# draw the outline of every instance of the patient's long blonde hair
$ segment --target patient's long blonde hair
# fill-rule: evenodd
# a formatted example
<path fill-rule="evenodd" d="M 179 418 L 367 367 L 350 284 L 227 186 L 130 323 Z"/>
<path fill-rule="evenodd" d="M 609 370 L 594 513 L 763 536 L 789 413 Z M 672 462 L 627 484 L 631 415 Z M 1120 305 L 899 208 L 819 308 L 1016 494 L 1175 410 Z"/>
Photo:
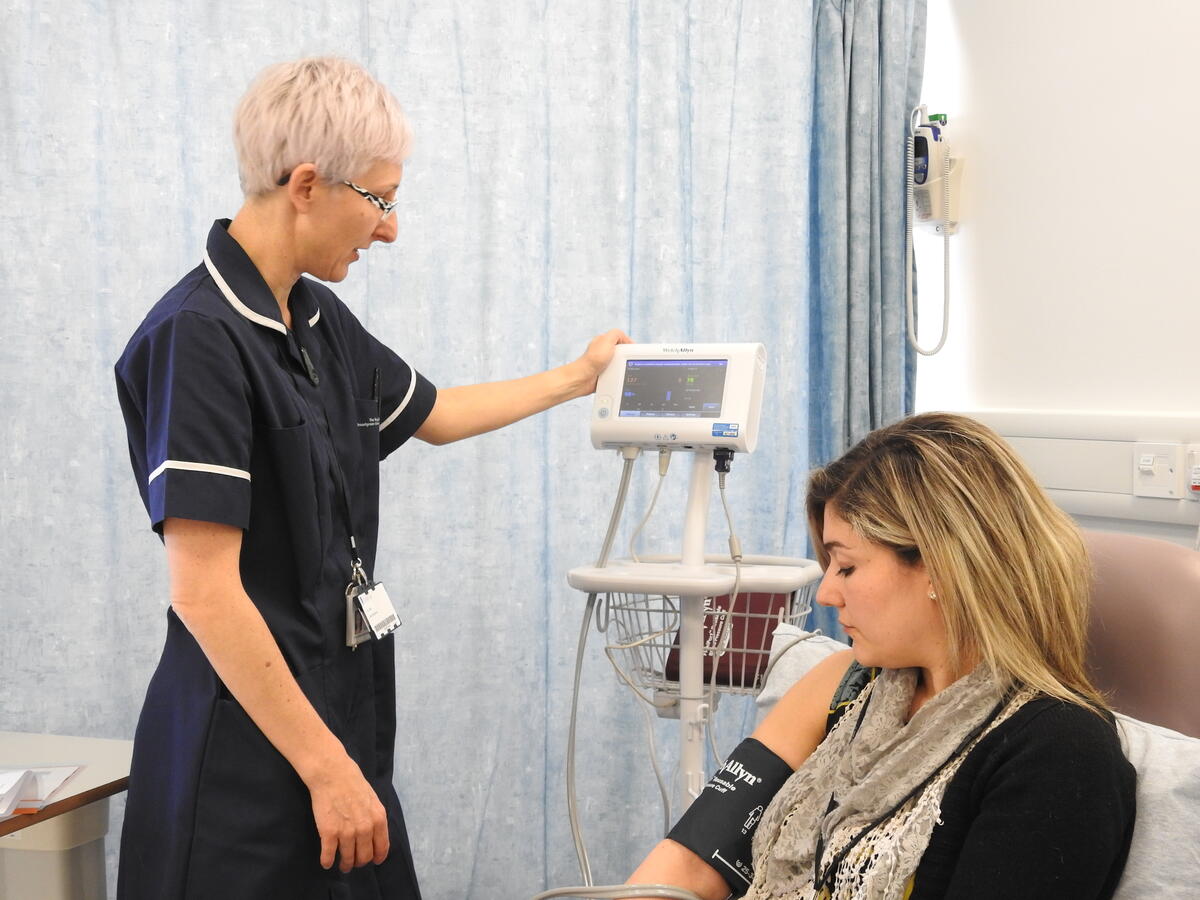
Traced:
<path fill-rule="evenodd" d="M 996 676 L 1074 703 L 1106 709 L 1107 704 L 1086 673 L 1085 658 L 1091 570 L 1086 550 L 1075 524 L 1051 502 L 1009 446 L 987 426 L 965 417 L 941 412 L 913 416 L 872 432 L 838 460 L 811 474 L 806 511 L 815 547 L 823 568 L 829 565 L 822 538 L 825 507 L 830 505 L 861 537 L 895 551 L 907 563 L 925 562 L 949 637 L 950 662 L 960 671 L 973 659 L 988 666 Z"/>

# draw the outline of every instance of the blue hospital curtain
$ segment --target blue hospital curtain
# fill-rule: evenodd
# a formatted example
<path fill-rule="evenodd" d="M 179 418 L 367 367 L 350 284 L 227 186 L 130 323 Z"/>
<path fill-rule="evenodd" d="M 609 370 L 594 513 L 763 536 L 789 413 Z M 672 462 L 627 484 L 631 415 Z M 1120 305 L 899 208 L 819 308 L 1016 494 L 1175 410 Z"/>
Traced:
<path fill-rule="evenodd" d="M 727 486 L 732 516 L 747 554 L 807 555 L 803 501 L 807 473 L 873 426 L 904 413 L 912 381 L 903 335 L 903 128 L 919 82 L 925 0 L 510 0 L 286 0 L 239 4 L 64 0 L 52 6 L 9 2 L 0 12 L 0 152 L 9 173 L 0 210 L 0 279 L 6 338 L 0 355 L 0 647 L 4 684 L 0 729 L 128 739 L 163 642 L 169 589 L 162 545 L 149 528 L 132 476 L 111 370 L 126 341 L 153 302 L 199 262 L 212 220 L 234 214 L 241 200 L 231 139 L 232 111 L 249 81 L 267 64 L 304 55 L 336 54 L 360 61 L 395 92 L 412 121 L 416 140 L 399 195 L 397 242 L 372 247 L 335 291 L 370 330 L 440 386 L 517 377 L 573 360 L 597 332 L 620 326 L 641 341 L 763 341 L 770 358 L 759 450 L 735 461 Z M 580 399 L 501 431 L 445 447 L 407 444 L 383 465 L 378 569 L 405 622 L 398 635 L 396 782 L 426 900 L 517 900 L 579 879 L 565 808 L 565 742 L 583 597 L 565 582 L 569 568 L 595 562 L 620 476 L 621 460 L 588 442 L 589 401 Z M 596 879 L 622 881 L 663 831 L 637 703 L 613 673 L 592 628 L 582 676 L 578 795 Z M 679 552 L 689 461 L 677 458 L 639 543 L 641 552 Z M 614 553 L 622 555 L 655 487 L 656 466 L 640 461 Z M 727 695 L 718 711 L 717 749 L 728 753 L 754 719 L 751 699 Z M 668 778 L 677 760 L 678 722 L 654 720 L 657 755 Z M 107 847 L 111 879 L 124 800 L 115 797 Z M 726 520 L 713 502 L 708 549 L 726 547 Z"/>
<path fill-rule="evenodd" d="M 812 337 L 809 364 L 809 450 L 813 466 L 836 458 L 873 429 L 912 412 L 916 356 L 907 343 L 905 316 L 905 142 L 909 112 L 919 101 L 924 52 L 926 0 L 814 0 L 814 67 L 810 253 Z M 835 611 L 815 608 L 809 624 L 844 641 Z"/>
<path fill-rule="evenodd" d="M 904 301 L 905 139 L 909 112 L 918 102 L 924 52 L 925 0 L 816 0 L 814 14 L 814 144 L 811 158 L 814 226 L 811 230 L 814 331 L 811 362 L 810 446 L 814 464 L 833 459 L 873 429 L 911 412 L 915 356 L 906 342 Z"/>

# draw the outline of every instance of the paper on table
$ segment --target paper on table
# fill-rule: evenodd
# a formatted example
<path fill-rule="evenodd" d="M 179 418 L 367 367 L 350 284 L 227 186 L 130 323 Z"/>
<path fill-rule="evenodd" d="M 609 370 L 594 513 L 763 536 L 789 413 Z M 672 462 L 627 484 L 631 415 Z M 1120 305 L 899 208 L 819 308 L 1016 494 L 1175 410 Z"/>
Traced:
<path fill-rule="evenodd" d="M 6 770 L 0 770 L 0 819 L 6 818 L 13 814 L 18 803 L 24 795 L 36 790 L 36 775 L 31 771 L 26 769 Z"/>
<path fill-rule="evenodd" d="M 64 766 L 34 767 L 0 769 L 0 788 L 11 783 L 11 789 L 0 794 L 0 820 L 16 814 L 29 814 L 38 812 L 53 799 L 53 795 L 72 777 L 80 770 L 83 766 L 68 765 Z"/>

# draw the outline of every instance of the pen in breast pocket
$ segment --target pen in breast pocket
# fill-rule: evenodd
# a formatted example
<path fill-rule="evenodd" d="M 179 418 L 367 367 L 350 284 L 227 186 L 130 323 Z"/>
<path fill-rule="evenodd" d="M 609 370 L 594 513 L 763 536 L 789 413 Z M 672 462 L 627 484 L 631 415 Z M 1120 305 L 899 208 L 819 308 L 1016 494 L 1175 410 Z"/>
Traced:
<path fill-rule="evenodd" d="M 376 402 L 377 410 L 377 415 L 381 415 L 381 373 L 379 368 L 374 369 L 372 392 L 372 398 Z"/>

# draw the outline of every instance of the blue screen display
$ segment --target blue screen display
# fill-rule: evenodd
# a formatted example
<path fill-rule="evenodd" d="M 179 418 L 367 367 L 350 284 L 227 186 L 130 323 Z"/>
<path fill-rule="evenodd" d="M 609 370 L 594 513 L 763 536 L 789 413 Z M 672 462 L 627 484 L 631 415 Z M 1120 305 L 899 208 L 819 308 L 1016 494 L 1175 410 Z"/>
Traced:
<path fill-rule="evenodd" d="M 686 359 L 627 360 L 619 414 L 623 417 L 651 416 L 656 417 L 716 418 L 720 416 L 724 385 L 728 366 L 727 359 L 704 360 Z"/>

